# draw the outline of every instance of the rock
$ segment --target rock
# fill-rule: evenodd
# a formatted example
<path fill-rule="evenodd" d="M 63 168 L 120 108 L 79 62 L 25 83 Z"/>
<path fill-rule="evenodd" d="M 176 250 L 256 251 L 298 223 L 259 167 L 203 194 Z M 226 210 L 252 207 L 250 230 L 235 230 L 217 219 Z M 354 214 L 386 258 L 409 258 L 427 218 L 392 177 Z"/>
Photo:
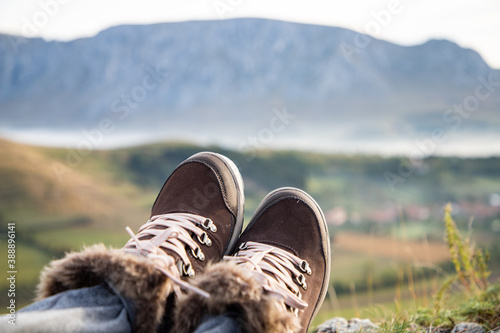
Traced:
<path fill-rule="evenodd" d="M 439 327 L 426 327 L 425 329 L 424 327 L 424 332 L 427 333 L 451 333 L 452 330 L 447 328 Z"/>
<path fill-rule="evenodd" d="M 343 333 L 347 332 L 347 328 L 348 324 L 347 320 L 344 318 L 339 317 L 335 317 L 325 322 L 319 326 L 318 327 L 316 331 L 318 333 Z"/>
<path fill-rule="evenodd" d="M 318 333 L 358 333 L 362 332 L 365 333 L 376 332 L 379 327 L 368 319 L 364 319 L 354 318 L 347 320 L 345 318 L 335 317 L 325 322 L 318 327 L 316 331 Z"/>
<path fill-rule="evenodd" d="M 453 329 L 451 333 L 484 333 L 484 330 L 481 325 L 475 323 L 471 323 L 465 322 L 464 323 L 460 323 L 456 325 Z"/>
<path fill-rule="evenodd" d="M 353 318 L 349 320 L 339 317 L 335 317 L 318 326 L 315 332 L 318 333 L 373 333 L 377 332 L 379 327 L 368 319 Z M 421 327 L 413 323 L 409 329 L 410 332 L 441 333 L 486 333 L 480 324 L 474 323 L 464 322 L 458 324 L 452 329 L 441 327 Z M 489 333 L 500 333 L 500 326 L 488 332 Z"/>
<path fill-rule="evenodd" d="M 368 319 L 362 319 L 354 318 L 348 321 L 348 332 L 353 332 L 351 333 L 360 332 L 376 332 L 378 329 L 378 325 L 377 325 L 373 323 Z"/>

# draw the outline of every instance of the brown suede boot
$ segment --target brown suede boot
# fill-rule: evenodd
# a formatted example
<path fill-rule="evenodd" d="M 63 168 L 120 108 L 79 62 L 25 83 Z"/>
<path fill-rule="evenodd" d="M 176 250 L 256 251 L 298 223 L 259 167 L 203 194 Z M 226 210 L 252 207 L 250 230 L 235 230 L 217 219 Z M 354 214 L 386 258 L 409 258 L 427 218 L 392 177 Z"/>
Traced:
<path fill-rule="evenodd" d="M 66 290 L 87 287 L 105 283 L 122 296 L 133 301 L 136 309 L 135 321 L 135 332 L 155 332 L 162 322 L 162 331 L 169 331 L 171 323 L 163 318 L 166 313 L 171 313 L 174 301 L 173 292 L 180 296 L 180 288 L 187 289 L 203 298 L 209 297 L 207 293 L 190 285 L 189 280 L 203 271 L 207 263 L 220 261 L 225 253 L 231 253 L 236 243 L 243 224 L 243 182 L 235 165 L 227 158 L 218 154 L 205 152 L 194 155 L 179 165 L 165 183 L 157 198 L 152 210 L 152 216 L 148 222 L 141 227 L 137 235 L 127 228 L 132 237 L 122 250 L 108 249 L 101 245 L 90 247 L 81 252 L 68 254 L 65 258 L 53 262 L 42 272 L 38 298 L 44 298 Z"/>
<path fill-rule="evenodd" d="M 227 257 L 221 263 L 208 267 L 203 275 L 196 279 L 193 284 L 211 293 L 212 297 L 204 299 L 193 293 L 183 297 L 177 306 L 175 332 L 192 332 L 201 321 L 203 314 L 214 315 L 229 313 L 236 313 L 243 332 L 306 332 L 312 319 L 319 309 L 326 294 L 330 272 L 330 244 L 324 215 L 315 201 L 303 191 L 292 188 L 282 188 L 270 193 L 262 202 L 250 223 L 238 241 L 239 249 L 233 256 Z"/>
<path fill-rule="evenodd" d="M 182 269 L 184 278 L 192 278 L 195 274 L 200 273 L 208 262 L 221 260 L 224 255 L 233 252 L 243 225 L 244 197 L 243 180 L 235 164 L 225 156 L 209 152 L 201 152 L 190 157 L 178 166 L 164 184 L 152 208 L 152 221 L 157 216 L 167 214 L 185 213 L 200 216 L 202 221 L 200 225 L 195 219 L 191 221 L 200 229 L 191 235 L 196 245 L 193 244 L 187 254 L 189 261 L 183 261 Z"/>

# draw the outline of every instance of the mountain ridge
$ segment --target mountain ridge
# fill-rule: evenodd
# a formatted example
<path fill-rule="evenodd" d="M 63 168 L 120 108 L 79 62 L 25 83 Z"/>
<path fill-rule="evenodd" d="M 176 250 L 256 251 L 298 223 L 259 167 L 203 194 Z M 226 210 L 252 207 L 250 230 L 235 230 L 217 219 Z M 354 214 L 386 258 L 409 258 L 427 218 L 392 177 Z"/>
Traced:
<path fill-rule="evenodd" d="M 119 134 L 163 135 L 167 137 L 198 138 L 206 142 L 242 142 L 250 134 L 258 134 L 272 116 L 272 109 L 285 107 L 300 118 L 273 139 L 276 144 L 284 144 L 300 133 L 311 147 L 319 141 L 367 140 L 367 137 L 388 140 L 415 138 L 432 132 L 435 127 L 443 125 L 443 112 L 473 93 L 479 77 L 486 78 L 491 74 L 500 82 L 500 71 L 490 68 L 476 51 L 462 48 L 451 41 L 433 40 L 414 46 L 401 46 L 341 28 L 261 19 L 233 19 L 220 21 L 195 21 L 111 27 L 92 37 L 65 42 L 48 42 L 38 39 L 28 40 L 20 46 L 17 53 L 6 51 L 9 46 L 8 37 L 0 37 L 0 52 L 5 55 L 0 62 L 0 116 L 3 130 L 45 129 L 52 131 L 76 131 L 98 127 L 102 120 L 108 118 L 117 126 L 109 138 Z M 498 116 L 499 94 L 496 90 L 492 97 L 482 102 L 480 112 L 461 129 L 464 134 L 493 133 L 500 127 Z M 356 36 L 370 41 L 365 48 L 356 47 Z M 342 47 L 357 48 L 351 55 L 346 55 Z"/>

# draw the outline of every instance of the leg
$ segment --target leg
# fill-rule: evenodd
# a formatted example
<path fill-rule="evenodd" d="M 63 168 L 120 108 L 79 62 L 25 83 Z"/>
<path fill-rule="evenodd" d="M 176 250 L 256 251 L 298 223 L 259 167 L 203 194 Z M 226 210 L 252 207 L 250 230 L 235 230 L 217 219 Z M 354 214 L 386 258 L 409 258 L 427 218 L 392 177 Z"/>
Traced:
<path fill-rule="evenodd" d="M 236 318 L 237 314 L 226 314 L 222 315 L 215 316 L 207 315 L 204 316 L 201 323 L 193 333 L 237 333 L 241 332 L 240 326 Z"/>
<path fill-rule="evenodd" d="M 98 333 L 103 332 L 133 332 L 133 309 L 131 304 L 119 296 L 106 283 L 93 287 L 71 290 L 57 294 L 34 303 L 22 309 L 16 313 L 15 325 L 9 324 L 6 316 L 1 317 L 0 326 L 2 332 L 92 332 Z"/>

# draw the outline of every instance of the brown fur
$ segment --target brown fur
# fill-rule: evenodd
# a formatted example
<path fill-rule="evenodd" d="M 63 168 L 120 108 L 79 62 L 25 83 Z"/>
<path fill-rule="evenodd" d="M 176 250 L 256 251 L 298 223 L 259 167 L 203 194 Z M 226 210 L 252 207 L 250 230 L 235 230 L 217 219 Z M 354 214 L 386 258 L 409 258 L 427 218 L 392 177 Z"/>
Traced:
<path fill-rule="evenodd" d="M 81 252 L 68 254 L 62 259 L 53 261 L 43 270 L 38 288 L 38 300 L 67 290 L 94 286 L 104 282 L 109 283 L 121 296 L 134 302 L 136 311 L 135 323 L 137 332 L 153 332 L 160 322 L 164 311 L 166 297 L 171 291 L 171 282 L 166 276 L 156 269 L 153 263 L 146 258 L 114 249 L 108 249 L 103 245 L 95 245 L 85 249 Z"/>
<path fill-rule="evenodd" d="M 176 307 L 174 332 L 179 333 L 193 332 L 200 323 L 204 314 L 213 315 L 228 313 L 236 313 L 242 332 L 251 333 L 282 333 L 291 331 L 296 332 L 300 329 L 299 319 L 291 313 L 279 310 L 276 304 L 276 299 L 265 293 L 262 287 L 246 269 L 236 266 L 229 262 L 221 262 L 207 267 L 204 273 L 194 279 L 193 284 L 210 293 L 211 297 L 207 299 L 191 292 L 179 299 Z"/>

